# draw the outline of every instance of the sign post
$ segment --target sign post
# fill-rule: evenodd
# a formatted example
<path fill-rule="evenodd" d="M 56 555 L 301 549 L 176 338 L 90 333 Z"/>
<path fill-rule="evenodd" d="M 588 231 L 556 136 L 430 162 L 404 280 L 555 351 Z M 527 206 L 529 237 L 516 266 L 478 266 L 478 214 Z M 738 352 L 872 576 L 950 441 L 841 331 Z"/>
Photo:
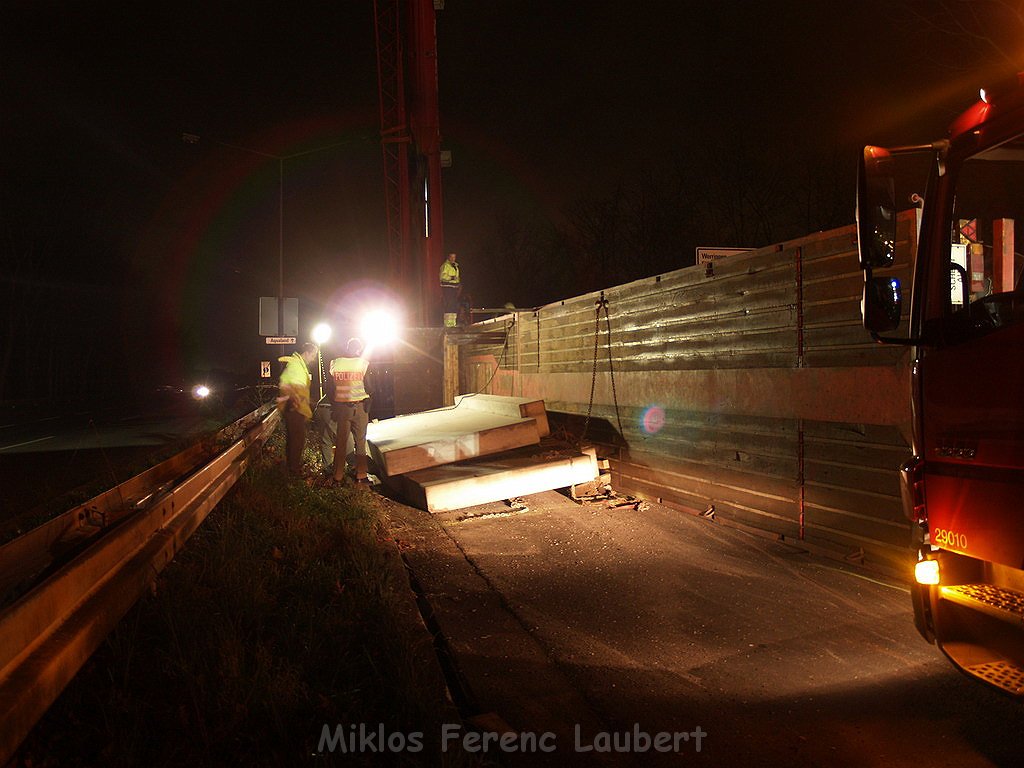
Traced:
<path fill-rule="evenodd" d="M 266 345 L 293 345 L 297 343 L 298 329 L 298 298 L 268 297 L 259 297 L 259 334 L 264 337 Z M 260 360 L 260 379 L 271 379 L 271 361 Z"/>

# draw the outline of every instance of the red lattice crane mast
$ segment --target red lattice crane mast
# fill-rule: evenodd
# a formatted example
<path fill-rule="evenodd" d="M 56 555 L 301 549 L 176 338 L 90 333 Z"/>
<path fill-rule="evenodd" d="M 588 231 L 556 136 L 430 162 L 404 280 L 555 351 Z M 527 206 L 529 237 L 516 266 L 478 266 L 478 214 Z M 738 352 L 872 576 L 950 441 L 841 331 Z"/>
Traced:
<path fill-rule="evenodd" d="M 393 284 L 407 302 L 410 316 L 416 315 L 421 325 L 431 324 L 439 319 L 440 291 L 437 273 L 444 256 L 436 23 L 436 11 L 443 8 L 443 0 L 373 0 L 377 49 L 379 97 L 388 235 L 389 261 Z"/>

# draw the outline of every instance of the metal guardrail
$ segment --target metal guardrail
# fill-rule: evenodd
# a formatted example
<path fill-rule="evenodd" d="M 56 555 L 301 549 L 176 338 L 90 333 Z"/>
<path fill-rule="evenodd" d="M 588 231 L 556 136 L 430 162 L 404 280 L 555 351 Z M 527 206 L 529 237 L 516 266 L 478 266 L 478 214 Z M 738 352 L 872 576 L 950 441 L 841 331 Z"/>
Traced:
<path fill-rule="evenodd" d="M 9 586 L 46 566 L 53 571 L 0 612 L 0 765 L 6 764 L 31 729 L 118 622 L 153 583 L 157 576 L 247 468 L 255 446 L 262 445 L 280 422 L 278 411 L 259 409 L 235 423 L 234 429 L 255 421 L 238 439 L 203 466 L 178 480 L 168 481 L 165 475 L 191 458 L 194 447 L 0 548 L 0 576 Z M 89 535 L 94 528 L 93 541 L 64 563 L 51 562 L 54 544 L 78 533 Z"/>

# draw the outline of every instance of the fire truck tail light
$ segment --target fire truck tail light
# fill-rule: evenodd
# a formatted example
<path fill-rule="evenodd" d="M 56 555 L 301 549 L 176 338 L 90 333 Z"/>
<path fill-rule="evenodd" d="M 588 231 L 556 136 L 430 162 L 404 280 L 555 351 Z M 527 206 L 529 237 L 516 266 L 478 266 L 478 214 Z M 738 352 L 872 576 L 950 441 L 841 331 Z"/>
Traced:
<path fill-rule="evenodd" d="M 915 579 L 919 584 L 926 585 L 938 585 L 940 582 L 940 575 L 939 562 L 936 560 L 923 560 L 916 563 L 915 570 Z"/>

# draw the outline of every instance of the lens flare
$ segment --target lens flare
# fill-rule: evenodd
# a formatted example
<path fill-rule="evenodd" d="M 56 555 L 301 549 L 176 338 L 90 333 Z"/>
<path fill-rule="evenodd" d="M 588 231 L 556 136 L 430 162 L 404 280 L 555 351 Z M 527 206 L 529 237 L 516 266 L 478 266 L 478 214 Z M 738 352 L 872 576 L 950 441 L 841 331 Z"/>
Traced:
<path fill-rule="evenodd" d="M 666 416 L 664 409 L 660 406 L 652 405 L 645 410 L 641 417 L 641 424 L 643 431 L 647 434 L 651 435 L 655 434 L 661 430 L 665 424 Z"/>

